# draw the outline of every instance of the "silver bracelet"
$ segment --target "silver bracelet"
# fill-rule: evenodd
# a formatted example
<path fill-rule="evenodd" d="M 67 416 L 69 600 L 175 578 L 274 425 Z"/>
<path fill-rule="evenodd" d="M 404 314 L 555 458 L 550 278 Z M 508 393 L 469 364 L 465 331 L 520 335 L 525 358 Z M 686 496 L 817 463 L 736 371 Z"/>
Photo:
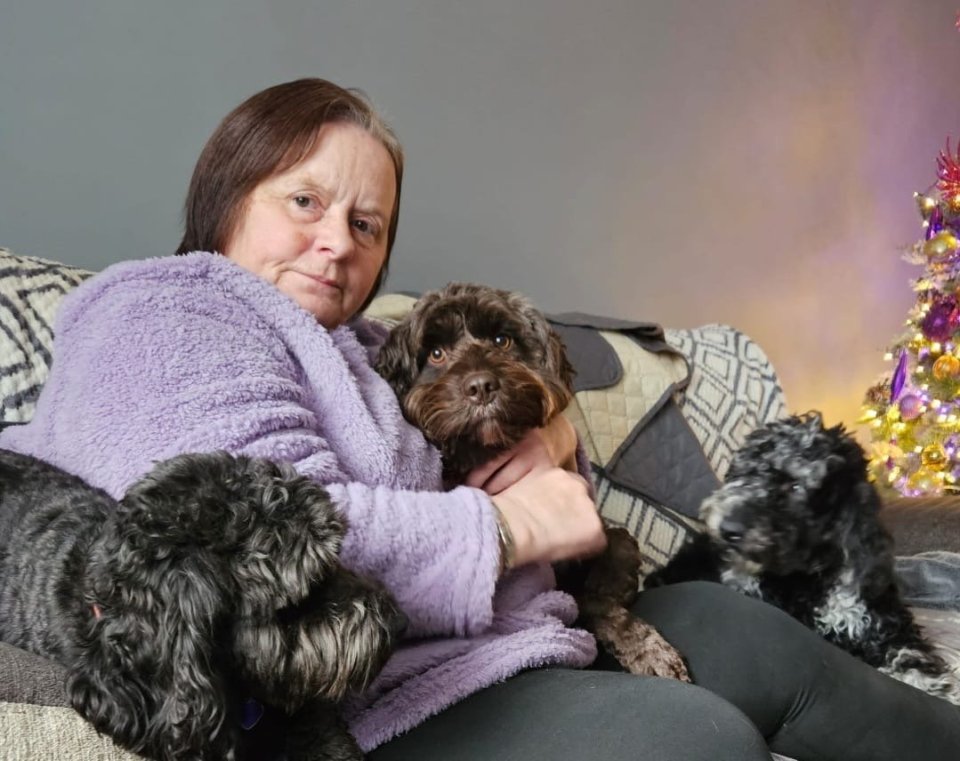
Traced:
<path fill-rule="evenodd" d="M 512 568 L 515 560 L 515 544 L 513 534 L 502 513 L 498 507 L 492 503 L 494 508 L 499 539 L 500 557 L 500 573 L 502 574 Z"/>

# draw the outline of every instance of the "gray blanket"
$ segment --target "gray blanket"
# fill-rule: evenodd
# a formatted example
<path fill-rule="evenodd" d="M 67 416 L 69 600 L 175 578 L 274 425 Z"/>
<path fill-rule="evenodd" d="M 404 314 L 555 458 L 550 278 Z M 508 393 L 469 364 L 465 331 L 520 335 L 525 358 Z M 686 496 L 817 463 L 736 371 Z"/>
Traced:
<path fill-rule="evenodd" d="M 910 556 L 897 557 L 895 567 L 901 593 L 910 606 L 941 609 L 960 610 L 960 553 L 941 551 L 929 551 Z"/>

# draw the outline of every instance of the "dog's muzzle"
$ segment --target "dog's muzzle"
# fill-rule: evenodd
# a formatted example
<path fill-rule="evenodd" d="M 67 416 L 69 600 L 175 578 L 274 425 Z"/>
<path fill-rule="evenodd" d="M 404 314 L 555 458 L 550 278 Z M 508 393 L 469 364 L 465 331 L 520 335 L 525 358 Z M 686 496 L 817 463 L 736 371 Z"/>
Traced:
<path fill-rule="evenodd" d="M 461 382 L 461 389 L 465 400 L 474 404 L 483 406 L 495 400 L 500 388 L 499 380 L 493 373 L 486 371 L 474 371 L 465 375 Z"/>

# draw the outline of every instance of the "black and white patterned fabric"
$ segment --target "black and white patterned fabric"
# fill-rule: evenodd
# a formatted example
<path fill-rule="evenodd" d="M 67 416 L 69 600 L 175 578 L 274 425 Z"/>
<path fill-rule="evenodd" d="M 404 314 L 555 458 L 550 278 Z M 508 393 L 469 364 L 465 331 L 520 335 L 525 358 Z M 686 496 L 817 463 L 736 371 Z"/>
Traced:
<path fill-rule="evenodd" d="M 63 296 L 89 276 L 90 272 L 55 262 L 32 257 L 18 256 L 0 247 L 0 424 L 25 422 L 31 418 L 39 392 L 49 373 L 53 335 L 53 320 Z"/>
<path fill-rule="evenodd" d="M 691 370 L 689 384 L 676 401 L 684 417 L 700 442 L 706 456 L 719 478 L 724 476 L 734 453 L 741 445 L 747 434 L 762 424 L 785 416 L 787 412 L 784 394 L 772 365 L 760 347 L 742 332 L 725 325 L 708 325 L 694 330 L 665 330 L 666 341 L 687 357 Z M 677 551 L 689 532 L 701 530 L 697 522 L 620 487 L 608 480 L 599 467 L 594 473 L 600 512 L 608 522 L 624 526 L 637 537 L 643 557 L 643 574 L 648 573 L 664 564 Z"/>

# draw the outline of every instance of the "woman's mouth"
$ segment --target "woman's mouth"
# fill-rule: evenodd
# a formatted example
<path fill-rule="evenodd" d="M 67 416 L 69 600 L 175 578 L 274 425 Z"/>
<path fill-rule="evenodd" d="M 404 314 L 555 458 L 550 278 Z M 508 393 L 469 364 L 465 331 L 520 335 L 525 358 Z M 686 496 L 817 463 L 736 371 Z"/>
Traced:
<path fill-rule="evenodd" d="M 324 286 L 341 290 L 341 286 L 336 281 L 319 275 L 315 275 L 307 273 L 301 273 L 306 277 Z"/>

